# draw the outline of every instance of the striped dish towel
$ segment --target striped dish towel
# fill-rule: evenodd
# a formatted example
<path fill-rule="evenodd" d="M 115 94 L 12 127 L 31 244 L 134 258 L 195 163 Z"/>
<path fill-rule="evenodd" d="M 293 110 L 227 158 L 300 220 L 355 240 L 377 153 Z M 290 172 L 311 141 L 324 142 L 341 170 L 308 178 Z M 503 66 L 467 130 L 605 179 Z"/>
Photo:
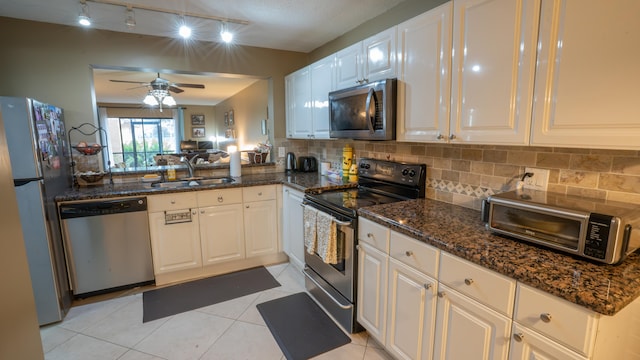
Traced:
<path fill-rule="evenodd" d="M 304 206 L 303 212 L 304 232 L 304 242 L 306 251 L 310 254 L 314 254 L 317 247 L 317 243 L 316 224 L 318 211 L 310 206 Z"/>

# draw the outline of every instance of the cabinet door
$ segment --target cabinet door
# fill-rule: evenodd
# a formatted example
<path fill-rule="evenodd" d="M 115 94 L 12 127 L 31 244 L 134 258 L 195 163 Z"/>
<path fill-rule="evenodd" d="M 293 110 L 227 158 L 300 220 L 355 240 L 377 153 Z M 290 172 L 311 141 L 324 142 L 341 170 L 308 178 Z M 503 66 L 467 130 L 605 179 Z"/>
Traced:
<path fill-rule="evenodd" d="M 383 79 L 396 77 L 397 73 L 396 50 L 397 32 L 397 27 L 394 26 L 363 41 L 364 71 L 362 80 L 365 82 L 371 82 Z"/>
<path fill-rule="evenodd" d="M 471 299 L 452 290 L 444 285 L 440 284 L 438 295 L 435 342 L 434 347 L 434 359 L 446 359 L 450 360 L 465 359 L 475 359 L 490 360 L 507 359 L 509 347 L 511 320 L 506 317 Z"/>
<path fill-rule="evenodd" d="M 278 249 L 277 224 L 277 207 L 275 199 L 274 200 L 264 201 L 245 203 L 244 214 L 244 227 L 246 247 L 246 256 L 250 257 L 277 253 Z"/>
<path fill-rule="evenodd" d="M 435 324 L 437 281 L 391 258 L 389 264 L 388 307 L 386 337 L 386 350 L 399 359 L 431 359 L 433 351 L 433 337 Z"/>
<path fill-rule="evenodd" d="M 293 73 L 287 75 L 285 82 L 286 90 L 286 94 L 287 138 L 309 138 L 313 131 L 312 126 L 311 97 L 311 83 L 309 67 L 305 67 Z"/>
<path fill-rule="evenodd" d="M 335 56 L 332 55 L 315 63 L 310 65 L 311 87 L 311 97 L 313 128 L 313 138 L 324 139 L 329 138 L 329 134 L 330 130 L 328 93 L 335 90 Z"/>
<path fill-rule="evenodd" d="M 360 324 L 368 331 L 369 335 L 378 340 L 381 344 L 385 343 L 387 283 L 388 256 L 376 249 L 366 244 L 360 243 L 358 246 L 358 266 L 357 319 Z"/>
<path fill-rule="evenodd" d="M 630 149 L 640 149 L 640 102 L 638 52 L 640 41 L 640 1 L 610 1 L 558 0 L 554 1 L 543 1 L 540 25 L 540 46 L 536 79 L 532 144 L 575 147 Z"/>
<path fill-rule="evenodd" d="M 449 134 L 450 106 L 450 88 L 451 78 L 450 63 L 452 28 L 452 3 L 449 2 L 398 25 L 398 52 L 399 68 L 397 141 L 446 141 Z"/>
<path fill-rule="evenodd" d="M 303 220 L 303 214 L 301 206 L 305 195 L 301 192 L 285 187 L 283 192 L 283 244 L 284 250 L 289 257 L 290 262 L 302 269 L 304 266 L 304 243 Z"/>
<path fill-rule="evenodd" d="M 450 129 L 452 142 L 526 145 L 528 145 L 531 121 L 539 12 L 540 0 L 457 0 L 453 2 L 454 10 L 452 70 L 452 109 Z"/>
<path fill-rule="evenodd" d="M 551 359 L 574 360 L 586 360 L 587 358 L 582 356 L 527 328 L 516 323 L 513 324 L 513 334 L 510 346 L 509 360 L 547 360 Z"/>
<path fill-rule="evenodd" d="M 226 261 L 243 259 L 245 256 L 245 246 L 242 204 L 234 204 L 230 205 L 225 205 L 199 208 L 200 234 L 201 244 L 202 250 L 203 264 L 208 265 Z"/>
<path fill-rule="evenodd" d="M 362 77 L 362 42 L 359 42 L 341 50 L 336 53 L 336 73 L 337 89 L 342 89 L 355 86 L 361 83 Z"/>
<path fill-rule="evenodd" d="M 161 212 L 154 212 L 149 214 L 150 233 L 155 274 L 162 274 L 174 271 L 197 268 L 202 266 L 202 260 L 200 244 L 199 225 L 198 218 L 196 210 L 189 210 L 184 210 Z M 172 218 L 171 214 L 181 213 L 182 220 L 178 220 L 177 216 Z M 189 219 L 186 214 L 191 214 Z"/>

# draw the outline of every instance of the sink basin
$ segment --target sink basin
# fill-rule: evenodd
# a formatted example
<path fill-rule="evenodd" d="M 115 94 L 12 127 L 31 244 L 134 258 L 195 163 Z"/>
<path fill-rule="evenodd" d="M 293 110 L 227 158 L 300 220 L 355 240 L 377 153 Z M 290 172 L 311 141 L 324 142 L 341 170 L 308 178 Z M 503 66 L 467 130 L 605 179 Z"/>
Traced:
<path fill-rule="evenodd" d="M 222 177 L 218 178 L 207 178 L 200 180 L 195 181 L 200 185 L 207 185 L 224 184 L 231 183 L 235 181 L 233 178 L 229 177 Z"/>
<path fill-rule="evenodd" d="M 166 182 L 156 182 L 151 184 L 152 187 L 165 188 L 173 188 L 188 187 L 189 185 L 189 181 L 168 181 Z"/>
<path fill-rule="evenodd" d="M 204 186 L 209 185 L 225 184 L 234 182 L 235 180 L 230 177 L 219 177 L 215 178 L 200 178 L 196 180 L 184 180 L 174 181 L 158 182 L 150 184 L 152 187 L 165 188 L 179 188 L 184 187 L 204 185 Z"/>

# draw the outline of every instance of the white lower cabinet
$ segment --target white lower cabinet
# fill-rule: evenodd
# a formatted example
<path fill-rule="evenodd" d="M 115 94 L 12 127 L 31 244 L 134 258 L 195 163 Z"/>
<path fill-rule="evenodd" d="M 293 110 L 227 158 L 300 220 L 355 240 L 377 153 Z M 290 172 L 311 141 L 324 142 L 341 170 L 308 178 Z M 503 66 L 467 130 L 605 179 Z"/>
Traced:
<path fill-rule="evenodd" d="M 386 318 L 387 282 L 388 255 L 377 249 L 365 243 L 358 244 L 358 277 L 357 320 L 362 326 L 366 328 L 370 336 L 377 340 L 380 344 L 385 344 Z"/>
<path fill-rule="evenodd" d="M 182 270 L 197 268 L 202 266 L 202 258 L 201 253 L 198 214 L 196 209 L 188 209 L 183 209 L 158 212 L 153 212 L 149 214 L 150 237 L 152 242 L 154 270 L 155 275 Z M 178 216 L 182 218 L 181 220 L 175 220 Z"/>
<path fill-rule="evenodd" d="M 385 346 L 388 352 L 398 359 L 432 359 L 436 305 L 437 281 L 430 277 L 392 258 L 389 261 L 388 279 L 389 283 L 388 288 L 386 338 Z"/>
<path fill-rule="evenodd" d="M 245 223 L 244 230 L 246 246 L 246 257 L 251 257 L 263 255 L 274 254 L 278 251 L 278 227 L 276 193 L 276 185 L 268 185 L 266 186 L 260 186 L 243 188 L 244 210 L 243 214 Z"/>
<path fill-rule="evenodd" d="M 509 359 L 518 360 L 548 360 L 552 359 L 565 360 L 586 360 L 587 358 L 578 354 L 575 352 L 529 329 L 514 322 L 513 327 L 513 334 L 510 349 Z"/>
<path fill-rule="evenodd" d="M 203 263 L 205 265 L 213 264 L 227 261 L 243 259 L 245 256 L 245 246 L 243 216 L 242 204 L 229 204 L 231 205 L 212 206 L 199 209 L 200 225 L 200 234 L 202 251 Z"/>
<path fill-rule="evenodd" d="M 304 193 L 288 187 L 283 187 L 283 207 L 282 226 L 283 248 L 285 252 L 289 257 L 291 263 L 301 269 L 304 267 L 304 236 L 302 204 L 304 199 Z"/>
<path fill-rule="evenodd" d="M 434 359 L 447 359 L 451 360 L 464 359 L 508 359 L 511 319 L 466 296 L 459 293 L 445 285 L 439 284 L 436 327 L 434 350 Z"/>

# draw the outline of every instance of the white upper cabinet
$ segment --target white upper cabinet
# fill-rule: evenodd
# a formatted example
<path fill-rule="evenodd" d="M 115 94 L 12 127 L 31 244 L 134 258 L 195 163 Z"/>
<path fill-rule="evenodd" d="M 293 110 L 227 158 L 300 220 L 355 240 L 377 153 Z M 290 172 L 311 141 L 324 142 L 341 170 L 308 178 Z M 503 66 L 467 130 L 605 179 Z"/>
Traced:
<path fill-rule="evenodd" d="M 332 55 L 286 76 L 285 78 L 286 98 L 287 137 L 301 139 L 319 138 L 324 139 L 329 138 L 328 92 L 335 90 L 335 56 Z"/>
<path fill-rule="evenodd" d="M 312 128 L 311 89 L 311 85 L 310 70 L 308 66 L 289 74 L 285 78 L 286 104 L 286 116 L 287 138 L 308 138 L 312 133 Z"/>
<path fill-rule="evenodd" d="M 397 74 L 396 51 L 396 25 L 382 32 L 339 51 L 336 54 L 336 65 L 337 89 L 341 89 L 379 80 L 389 78 L 394 78 Z"/>
<path fill-rule="evenodd" d="M 310 65 L 311 81 L 311 99 L 313 127 L 313 138 L 329 138 L 330 127 L 329 118 L 329 106 L 328 93 L 336 89 L 335 56 L 332 55 Z"/>
<path fill-rule="evenodd" d="M 534 110 L 531 144 L 535 145 L 600 148 L 640 149 L 640 68 L 638 64 L 640 56 L 640 22 L 638 18 L 640 11 L 640 1 L 555 0 L 542 2 L 540 29 L 540 42 L 536 80 Z"/>
<path fill-rule="evenodd" d="M 450 106 L 450 63 L 452 28 L 451 20 L 453 3 L 449 2 L 398 25 L 398 88 L 398 110 L 397 141 L 437 141 L 449 135 Z"/>
<path fill-rule="evenodd" d="M 453 31 L 451 117 L 449 138 L 452 142 L 525 145 L 529 143 L 529 132 L 531 120 L 540 1 L 528 0 L 455 0 L 453 4 Z"/>

